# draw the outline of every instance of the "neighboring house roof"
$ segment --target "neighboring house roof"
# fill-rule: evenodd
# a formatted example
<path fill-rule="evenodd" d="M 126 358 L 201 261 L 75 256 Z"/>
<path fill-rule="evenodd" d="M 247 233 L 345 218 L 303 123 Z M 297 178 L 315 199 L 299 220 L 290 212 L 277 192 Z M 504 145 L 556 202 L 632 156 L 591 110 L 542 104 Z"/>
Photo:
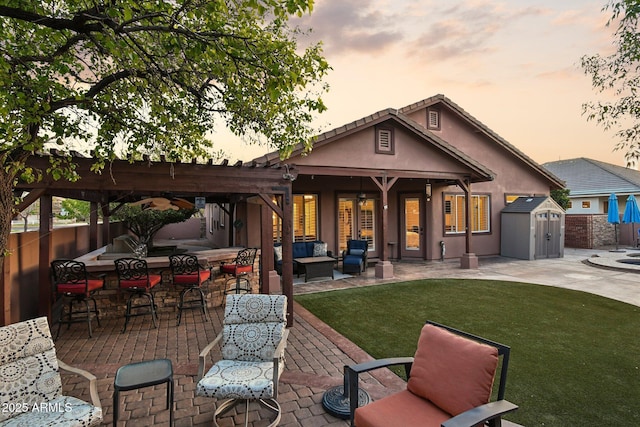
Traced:
<path fill-rule="evenodd" d="M 532 168 L 543 175 L 559 188 L 564 188 L 564 182 L 557 176 L 543 167 L 500 136 L 461 107 L 443 94 L 439 94 L 399 109 L 401 113 L 407 114 L 413 111 L 431 106 L 440 103 L 445 105 L 481 132 L 494 141 L 497 145 L 501 146 L 506 150 Z"/>
<path fill-rule="evenodd" d="M 570 191 L 570 196 L 574 197 L 583 196 L 607 196 L 612 193 L 619 194 L 640 194 L 640 172 L 635 170 L 587 158 L 576 158 L 572 159 L 545 163 L 543 166 L 559 177 L 566 181 L 566 186 Z"/>

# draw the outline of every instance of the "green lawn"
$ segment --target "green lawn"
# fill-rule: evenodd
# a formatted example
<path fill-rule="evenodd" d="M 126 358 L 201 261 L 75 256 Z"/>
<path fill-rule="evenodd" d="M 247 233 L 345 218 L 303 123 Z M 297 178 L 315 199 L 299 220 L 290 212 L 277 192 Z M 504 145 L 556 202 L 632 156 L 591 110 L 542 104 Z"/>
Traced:
<path fill-rule="evenodd" d="M 295 296 L 296 301 L 376 358 L 396 356 L 413 355 L 420 330 L 425 320 L 434 320 L 511 346 L 512 352 L 506 391 L 507 399 L 519 405 L 520 409 L 506 418 L 527 426 L 640 426 L 640 307 L 577 291 L 522 283 L 482 280 L 433 279 Z"/>

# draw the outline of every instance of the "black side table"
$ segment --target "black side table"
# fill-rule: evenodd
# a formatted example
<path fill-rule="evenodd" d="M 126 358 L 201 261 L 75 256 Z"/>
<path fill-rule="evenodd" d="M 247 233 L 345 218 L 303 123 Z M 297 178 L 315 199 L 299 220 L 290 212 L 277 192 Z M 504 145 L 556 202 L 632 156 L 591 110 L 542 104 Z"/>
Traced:
<path fill-rule="evenodd" d="M 173 373 L 171 360 L 167 359 L 152 360 L 128 364 L 118 368 L 115 378 L 113 399 L 114 415 L 113 426 L 117 426 L 119 411 L 119 392 L 167 383 L 167 408 L 170 412 L 170 420 L 169 425 L 173 426 L 173 408 L 174 392 Z"/>

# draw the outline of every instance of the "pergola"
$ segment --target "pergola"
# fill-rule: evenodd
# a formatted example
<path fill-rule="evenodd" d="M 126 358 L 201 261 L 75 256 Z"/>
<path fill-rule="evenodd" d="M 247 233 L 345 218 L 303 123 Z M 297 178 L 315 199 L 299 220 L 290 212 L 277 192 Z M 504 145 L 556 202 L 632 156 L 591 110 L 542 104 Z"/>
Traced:
<path fill-rule="evenodd" d="M 148 158 L 140 161 L 116 160 L 107 164 L 103 171 L 99 173 L 90 170 L 95 160 L 73 153 L 73 161 L 77 166 L 76 170 L 81 179 L 75 182 L 56 180 L 49 174 L 45 174 L 41 181 L 32 183 L 20 182 L 14 187 L 16 191 L 29 192 L 18 209 L 23 209 L 40 198 L 39 283 L 39 313 L 50 316 L 51 309 L 49 297 L 50 291 L 49 265 L 51 253 L 51 242 L 47 237 L 52 229 L 52 197 L 56 196 L 91 202 L 90 235 L 90 247 L 97 250 L 98 232 L 102 232 L 102 242 L 110 241 L 109 230 L 109 218 L 113 212 L 112 206 L 137 201 L 144 197 L 177 197 L 192 200 L 196 197 L 204 197 L 207 203 L 228 203 L 232 206 L 251 197 L 259 197 L 261 201 L 261 239 L 262 268 L 260 274 L 264 292 L 269 276 L 269 270 L 273 270 L 273 260 L 272 211 L 282 219 L 283 265 L 282 277 L 284 294 L 288 297 L 288 322 L 291 327 L 293 320 L 292 217 L 291 198 L 292 182 L 296 177 L 295 167 L 272 162 L 244 164 L 239 162 L 232 165 L 225 161 L 215 165 L 211 160 L 204 164 L 196 162 L 169 162 L 162 158 L 158 161 L 153 161 Z M 52 151 L 51 155 L 32 156 L 26 165 L 45 172 L 50 163 L 50 157 L 58 154 Z M 104 217 L 101 231 L 98 224 L 98 208 Z M 8 295 L 10 284 L 3 282 L 3 295 Z"/>

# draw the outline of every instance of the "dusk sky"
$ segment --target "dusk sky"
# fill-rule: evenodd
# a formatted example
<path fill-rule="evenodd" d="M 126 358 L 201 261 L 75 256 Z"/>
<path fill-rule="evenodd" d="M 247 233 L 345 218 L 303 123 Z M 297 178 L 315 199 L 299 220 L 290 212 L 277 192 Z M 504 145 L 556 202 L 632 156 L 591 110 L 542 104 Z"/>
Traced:
<path fill-rule="evenodd" d="M 323 97 L 329 110 L 319 116 L 315 124 L 324 132 L 386 108 L 399 108 L 440 93 L 447 97 L 539 163 L 578 157 L 586 157 L 624 166 L 624 153 L 612 151 L 617 141 L 613 135 L 582 116 L 582 103 L 605 98 L 595 92 L 580 66 L 580 58 L 586 54 L 612 52 L 612 29 L 605 26 L 610 13 L 601 11 L 607 1 L 571 0 L 513 0 L 509 1 L 453 0 L 445 2 L 434 0 L 316 0 L 313 14 L 295 22 L 313 29 L 312 40 L 323 40 L 325 57 L 333 69 L 326 80 L 331 91 Z M 214 138 L 219 148 L 224 150 L 230 160 L 249 160 L 268 151 L 266 147 L 248 146 L 220 132 Z"/>

